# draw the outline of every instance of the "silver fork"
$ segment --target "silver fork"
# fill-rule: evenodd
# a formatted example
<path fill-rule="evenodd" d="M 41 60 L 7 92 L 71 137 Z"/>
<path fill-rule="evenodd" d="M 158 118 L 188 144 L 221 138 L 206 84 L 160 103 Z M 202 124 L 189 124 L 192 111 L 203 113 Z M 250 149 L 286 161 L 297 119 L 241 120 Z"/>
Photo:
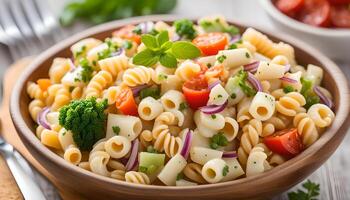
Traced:
<path fill-rule="evenodd" d="M 12 174 L 15 179 L 18 186 L 24 198 L 30 200 L 30 199 L 35 200 L 44 200 L 46 199 L 39 187 L 33 180 L 33 179 L 26 171 L 26 170 L 15 155 L 13 146 L 5 142 L 1 136 L 0 137 L 0 153 L 5 159 L 8 166 L 11 171 Z"/>
<path fill-rule="evenodd" d="M 64 36 L 63 33 L 54 16 L 49 10 L 46 0 L 0 0 L 1 5 L 0 8 L 0 42 L 6 45 L 9 49 L 12 56 L 13 60 L 26 56 L 36 54 L 54 43 Z"/>

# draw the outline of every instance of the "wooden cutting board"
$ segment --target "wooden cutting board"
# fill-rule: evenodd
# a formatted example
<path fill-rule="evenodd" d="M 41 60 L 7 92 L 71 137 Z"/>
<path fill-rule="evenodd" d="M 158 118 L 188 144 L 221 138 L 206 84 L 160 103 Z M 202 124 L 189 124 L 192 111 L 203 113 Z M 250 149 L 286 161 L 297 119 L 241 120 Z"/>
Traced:
<path fill-rule="evenodd" d="M 14 85 L 18 77 L 25 68 L 34 58 L 30 57 L 28 58 L 24 58 L 10 66 L 4 75 L 3 94 L 3 100 L 0 108 L 1 130 L 0 132 L 7 142 L 11 144 L 26 158 L 28 162 L 38 170 L 41 174 L 49 179 L 58 190 L 62 199 L 66 200 L 75 199 L 84 199 L 84 198 L 67 190 L 59 184 L 53 176 L 46 170 L 40 164 L 37 160 L 35 160 L 25 147 L 18 135 L 14 127 L 10 116 L 9 109 L 9 104 L 11 92 Z M 0 155 L 0 200 L 11 200 L 24 199 L 16 183 L 3 158 Z"/>

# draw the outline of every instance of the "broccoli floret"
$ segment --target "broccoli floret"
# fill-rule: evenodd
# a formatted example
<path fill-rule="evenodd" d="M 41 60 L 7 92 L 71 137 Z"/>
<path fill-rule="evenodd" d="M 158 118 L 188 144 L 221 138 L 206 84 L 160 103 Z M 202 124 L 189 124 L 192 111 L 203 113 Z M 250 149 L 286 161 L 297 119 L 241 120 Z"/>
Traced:
<path fill-rule="evenodd" d="M 107 107 L 107 101 L 97 102 L 95 98 L 88 98 L 90 99 L 77 100 L 73 101 L 69 104 L 63 107 L 59 112 L 59 124 L 65 128 L 73 133 L 73 139 L 78 146 L 82 150 L 91 150 L 93 146 L 97 141 L 105 136 L 105 122 L 107 117 L 104 112 Z"/>
<path fill-rule="evenodd" d="M 187 39 L 193 39 L 196 35 L 196 31 L 193 27 L 193 22 L 187 19 L 183 19 L 175 21 L 174 25 L 175 27 L 176 33 L 180 36 Z"/>

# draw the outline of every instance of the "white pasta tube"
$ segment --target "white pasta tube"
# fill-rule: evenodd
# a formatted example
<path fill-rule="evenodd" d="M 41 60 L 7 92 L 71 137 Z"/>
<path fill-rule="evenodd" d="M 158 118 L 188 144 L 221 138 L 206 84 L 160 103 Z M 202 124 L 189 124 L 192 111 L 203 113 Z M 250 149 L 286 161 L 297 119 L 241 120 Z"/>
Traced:
<path fill-rule="evenodd" d="M 227 100 L 229 96 L 225 89 L 223 88 L 221 84 L 218 84 L 212 88 L 210 92 L 209 99 L 207 104 L 210 105 L 220 105 L 224 104 Z"/>
<path fill-rule="evenodd" d="M 193 135 L 191 145 L 191 149 L 193 149 L 193 147 L 209 147 L 209 138 L 202 136 L 198 131 L 198 129 L 195 129 Z"/>
<path fill-rule="evenodd" d="M 116 134 L 113 130 L 113 127 L 118 127 L 120 131 L 119 130 L 119 135 L 127 138 L 131 141 L 135 139 L 141 132 L 142 128 L 142 124 L 141 120 L 137 117 L 131 116 L 122 115 L 114 114 L 109 113 L 108 116 L 107 125 L 107 129 L 106 138 L 110 138 Z"/>
<path fill-rule="evenodd" d="M 64 151 L 64 156 L 63 156 L 65 160 L 75 165 L 77 165 L 80 163 L 82 156 L 81 152 L 76 146 L 75 141 L 74 143 L 72 132 L 63 128 L 59 131 L 58 135 L 58 139 Z"/>
<path fill-rule="evenodd" d="M 79 51 L 80 52 L 84 55 L 86 52 L 95 47 L 101 44 L 102 42 L 100 40 L 93 38 L 85 38 L 72 45 L 70 49 L 74 56 L 75 54 L 76 58 Z"/>
<path fill-rule="evenodd" d="M 142 99 L 138 107 L 138 113 L 141 119 L 142 118 L 144 120 L 152 120 L 154 119 L 163 112 L 163 107 L 161 103 L 152 97 L 147 97 L 143 99 Z"/>
<path fill-rule="evenodd" d="M 100 52 L 101 52 L 107 49 L 108 49 L 108 45 L 105 43 L 101 43 L 101 44 L 93 48 L 88 51 L 86 57 L 89 62 L 90 63 L 97 62 L 98 58 L 99 51 Z"/>
<path fill-rule="evenodd" d="M 216 56 L 214 55 L 212 56 L 207 56 L 198 58 L 198 62 L 201 63 L 202 63 L 207 66 L 209 67 L 214 66 L 214 65 L 216 61 Z"/>
<path fill-rule="evenodd" d="M 227 139 L 229 141 L 233 141 L 236 137 L 238 133 L 239 127 L 239 126 L 238 122 L 234 119 L 230 117 L 225 117 L 225 124 L 223 128 L 219 132 L 223 133 L 223 134 Z"/>
<path fill-rule="evenodd" d="M 225 161 L 220 158 L 217 158 L 215 159 L 210 160 L 206 163 L 205 163 L 202 169 L 202 176 L 207 182 L 211 183 L 215 183 L 219 182 L 224 178 L 224 174 L 223 172 L 225 167 L 227 166 Z"/>
<path fill-rule="evenodd" d="M 263 61 L 259 64 L 257 71 L 255 75 L 259 80 L 265 80 L 278 79 L 283 77 L 285 72 L 286 67 L 284 66 L 272 63 L 268 63 Z"/>
<path fill-rule="evenodd" d="M 320 85 L 321 82 L 323 78 L 323 72 L 322 68 L 319 67 L 311 64 L 310 63 L 307 67 L 306 74 L 305 73 L 305 78 L 307 78 L 309 80 L 313 81 L 314 85 Z"/>
<path fill-rule="evenodd" d="M 254 59 L 258 61 L 262 61 L 269 62 L 271 61 L 271 59 L 259 53 L 255 52 L 254 55 Z"/>
<path fill-rule="evenodd" d="M 267 156 L 264 152 L 264 149 L 260 147 L 256 147 L 252 149 L 248 157 L 246 169 L 246 175 L 247 177 L 255 175 L 261 173 L 265 171 L 265 162 L 267 158 Z"/>
<path fill-rule="evenodd" d="M 110 155 L 107 153 L 103 151 L 96 151 L 92 153 L 90 153 L 89 158 L 90 167 L 91 171 L 97 174 L 104 176 L 109 176 L 110 174 L 110 173 L 107 168 L 107 164 L 110 158 Z"/>
<path fill-rule="evenodd" d="M 177 175 L 186 167 L 187 163 L 186 159 L 181 155 L 179 154 L 177 154 L 169 160 L 157 177 L 158 177 L 158 179 L 162 181 L 165 185 L 172 186 L 176 185 L 176 183 Z"/>
<path fill-rule="evenodd" d="M 249 108 L 249 113 L 255 118 L 262 121 L 268 120 L 274 113 L 275 111 L 275 99 L 272 95 L 262 92 L 258 92 L 254 97 Z"/>
<path fill-rule="evenodd" d="M 310 107 L 307 113 L 314 122 L 317 127 L 322 127 L 320 128 L 326 127 L 330 125 L 334 119 L 335 115 L 331 109 L 327 106 L 323 104 L 317 103 L 319 104 L 315 104 Z"/>
<path fill-rule="evenodd" d="M 162 81 L 161 86 L 161 94 L 163 94 L 167 92 L 167 91 L 174 90 L 181 91 L 182 85 L 182 81 L 175 75 L 167 75 L 167 76 L 166 80 Z"/>
<path fill-rule="evenodd" d="M 197 110 L 195 113 L 194 118 L 194 120 L 197 126 L 199 133 L 205 137 L 211 137 L 214 135 L 225 126 L 225 120 L 223 116 L 219 114 L 208 115 L 201 112 L 202 111 Z"/>
<path fill-rule="evenodd" d="M 121 158 L 125 156 L 130 151 L 131 147 L 131 142 L 126 137 L 120 136 L 113 136 L 106 141 L 104 145 L 105 151 L 113 158 Z"/>
<path fill-rule="evenodd" d="M 210 160 L 217 158 L 221 158 L 223 153 L 224 152 L 212 149 L 201 147 L 193 147 L 190 153 L 191 159 L 192 161 L 197 163 L 203 165 Z"/>
<path fill-rule="evenodd" d="M 252 58 L 252 56 L 248 49 L 244 48 L 239 48 L 241 49 L 224 50 L 220 51 L 219 52 L 216 57 L 217 60 L 221 57 L 223 61 L 222 60 L 222 64 L 224 65 L 224 67 L 229 69 L 232 68 L 236 68 L 246 64 L 248 64 L 251 62 Z"/>
<path fill-rule="evenodd" d="M 229 170 L 228 171 L 227 175 L 221 180 L 222 182 L 229 181 L 233 180 L 245 174 L 245 173 L 237 159 L 238 158 L 224 158 L 223 160 L 225 161 L 227 165 Z"/>
<path fill-rule="evenodd" d="M 169 111 L 174 110 L 178 110 L 180 106 L 180 104 L 184 102 L 185 100 L 185 99 L 184 95 L 180 92 L 176 90 L 169 90 L 162 96 L 160 100 L 164 108 L 164 110 Z"/>

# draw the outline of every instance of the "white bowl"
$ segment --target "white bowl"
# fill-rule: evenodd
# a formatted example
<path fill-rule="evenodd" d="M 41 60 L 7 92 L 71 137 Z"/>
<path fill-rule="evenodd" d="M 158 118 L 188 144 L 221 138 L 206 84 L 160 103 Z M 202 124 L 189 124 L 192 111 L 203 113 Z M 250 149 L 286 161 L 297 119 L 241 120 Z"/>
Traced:
<path fill-rule="evenodd" d="M 310 44 L 315 47 L 321 51 L 326 55 L 334 60 L 346 62 L 350 62 L 350 29 L 342 29 L 320 28 L 305 24 L 289 17 L 278 10 L 273 4 L 272 0 L 260 0 L 260 3 L 274 23 L 276 28 L 288 33 Z"/>

